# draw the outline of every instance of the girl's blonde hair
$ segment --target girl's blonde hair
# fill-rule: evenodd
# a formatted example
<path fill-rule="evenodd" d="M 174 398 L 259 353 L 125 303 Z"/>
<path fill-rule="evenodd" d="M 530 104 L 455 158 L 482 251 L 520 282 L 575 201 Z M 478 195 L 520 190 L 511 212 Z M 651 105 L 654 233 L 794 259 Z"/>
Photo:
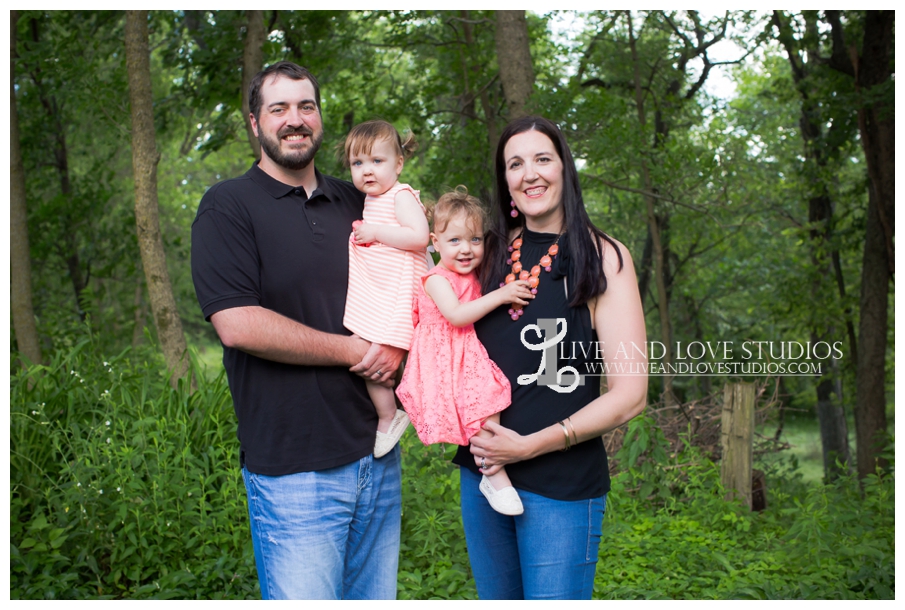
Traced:
<path fill-rule="evenodd" d="M 461 214 L 465 215 L 466 220 L 474 222 L 477 228 L 483 233 L 486 217 L 486 212 L 480 201 L 475 197 L 469 195 L 466 186 L 460 185 L 453 190 L 442 195 L 428 211 L 428 218 L 435 233 L 441 233 L 445 231 L 450 221 Z"/>
<path fill-rule="evenodd" d="M 394 145 L 397 154 L 405 159 L 409 159 L 418 147 L 413 134 L 409 131 L 404 141 L 393 125 L 386 121 L 380 120 L 371 120 L 359 124 L 352 128 L 344 140 L 343 151 L 344 155 L 342 160 L 345 167 L 350 167 L 350 159 L 352 155 L 370 154 L 375 142 L 381 140 L 389 141 Z"/>

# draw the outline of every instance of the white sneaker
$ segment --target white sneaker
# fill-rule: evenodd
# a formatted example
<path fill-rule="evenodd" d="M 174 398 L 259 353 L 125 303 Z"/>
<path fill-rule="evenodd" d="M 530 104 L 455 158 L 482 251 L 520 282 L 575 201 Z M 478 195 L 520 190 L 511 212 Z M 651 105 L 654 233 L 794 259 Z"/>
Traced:
<path fill-rule="evenodd" d="M 375 458 L 379 458 L 385 455 L 391 451 L 399 441 L 411 421 L 404 410 L 399 409 L 396 413 L 387 433 L 383 433 L 378 430 L 376 436 L 375 444 L 373 453 Z"/>
<path fill-rule="evenodd" d="M 510 486 L 499 490 L 495 489 L 486 476 L 482 476 L 482 478 L 479 488 L 494 510 L 505 515 L 514 516 L 522 514 L 524 511 L 523 505 L 514 487 Z"/>

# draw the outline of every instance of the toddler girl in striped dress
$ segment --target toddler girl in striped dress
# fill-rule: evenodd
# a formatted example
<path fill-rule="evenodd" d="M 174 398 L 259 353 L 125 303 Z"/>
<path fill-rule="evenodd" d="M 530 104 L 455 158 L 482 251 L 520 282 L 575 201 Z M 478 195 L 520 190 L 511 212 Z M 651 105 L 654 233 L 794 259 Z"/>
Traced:
<path fill-rule="evenodd" d="M 406 158 L 414 151 L 414 138 L 410 135 L 404 142 L 395 128 L 388 122 L 376 120 L 356 125 L 345 139 L 344 160 L 351 169 L 353 185 L 366 194 L 362 221 L 354 221 L 349 246 L 349 282 L 343 326 L 369 342 L 410 350 L 413 332 L 413 299 L 419 288 L 420 278 L 428 272 L 429 225 L 417 191 L 398 181 Z M 393 389 L 367 380 L 367 388 L 378 415 L 378 427 L 374 451 L 375 459 L 385 455 L 396 445 L 409 423 L 406 413 L 397 409 Z"/>

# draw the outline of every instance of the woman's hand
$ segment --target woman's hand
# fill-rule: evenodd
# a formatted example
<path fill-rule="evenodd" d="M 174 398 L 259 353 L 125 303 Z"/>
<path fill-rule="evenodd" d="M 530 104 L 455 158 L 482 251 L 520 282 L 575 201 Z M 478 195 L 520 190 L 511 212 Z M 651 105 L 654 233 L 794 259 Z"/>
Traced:
<path fill-rule="evenodd" d="M 471 438 L 470 452 L 474 455 L 476 464 L 484 475 L 489 476 L 495 474 L 505 465 L 526 460 L 534 457 L 530 446 L 529 437 L 521 435 L 492 421 L 485 421 L 481 432 Z"/>

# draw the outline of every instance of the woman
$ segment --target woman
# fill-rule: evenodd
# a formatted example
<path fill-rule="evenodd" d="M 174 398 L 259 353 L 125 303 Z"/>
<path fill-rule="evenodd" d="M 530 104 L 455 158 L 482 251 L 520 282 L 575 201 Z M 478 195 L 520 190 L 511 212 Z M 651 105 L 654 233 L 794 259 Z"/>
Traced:
<path fill-rule="evenodd" d="M 526 117 L 511 122 L 503 132 L 496 153 L 495 226 L 488 237 L 481 284 L 485 293 L 498 287 L 510 273 L 516 278 L 525 271 L 536 285 L 536 298 L 521 310 L 500 308 L 475 324 L 478 337 L 512 384 L 512 403 L 498 425 L 488 421 L 483 432 L 458 451 L 453 461 L 461 466 L 461 504 L 470 560 L 481 599 L 591 599 L 609 476 L 602 434 L 630 420 L 645 408 L 647 383 L 642 352 L 646 343 L 644 319 L 631 257 L 625 247 L 592 225 L 584 206 L 576 168 L 564 136 L 552 121 L 539 117 Z M 524 514 L 513 517 L 493 512 L 479 490 L 482 474 L 493 475 L 504 465 L 523 502 Z M 599 375 L 606 369 L 608 392 L 599 396 Z M 634 375 L 612 374 L 619 367 L 634 366 Z"/>

